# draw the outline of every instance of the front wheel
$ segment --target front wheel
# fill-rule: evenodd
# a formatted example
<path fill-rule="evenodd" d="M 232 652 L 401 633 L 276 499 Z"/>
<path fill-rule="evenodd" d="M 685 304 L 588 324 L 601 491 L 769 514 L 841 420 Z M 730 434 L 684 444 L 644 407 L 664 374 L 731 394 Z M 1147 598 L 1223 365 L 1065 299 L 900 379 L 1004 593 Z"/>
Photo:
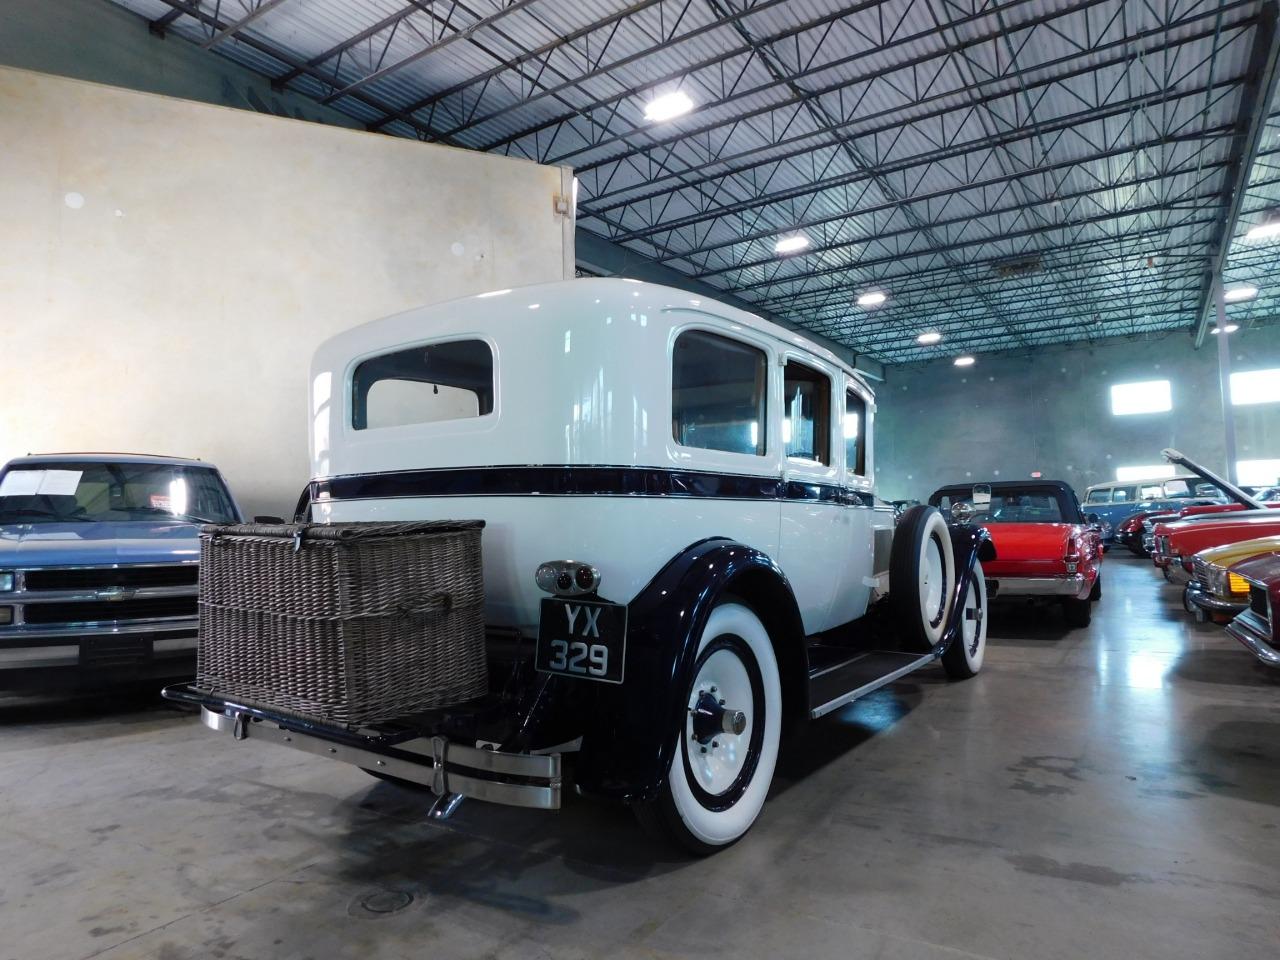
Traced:
<path fill-rule="evenodd" d="M 722 603 L 712 611 L 700 640 L 692 679 L 685 691 L 686 711 L 664 785 L 655 801 L 635 807 L 642 824 L 700 856 L 725 848 L 746 834 L 761 810 L 773 776 L 780 741 L 782 701 L 778 667 L 768 632 L 757 616 L 744 604 Z"/>
<path fill-rule="evenodd" d="M 948 676 L 953 679 L 967 679 L 977 674 L 983 663 L 987 633 L 987 588 L 981 562 L 975 560 L 969 588 L 966 593 L 959 635 L 954 638 L 940 659 Z"/>

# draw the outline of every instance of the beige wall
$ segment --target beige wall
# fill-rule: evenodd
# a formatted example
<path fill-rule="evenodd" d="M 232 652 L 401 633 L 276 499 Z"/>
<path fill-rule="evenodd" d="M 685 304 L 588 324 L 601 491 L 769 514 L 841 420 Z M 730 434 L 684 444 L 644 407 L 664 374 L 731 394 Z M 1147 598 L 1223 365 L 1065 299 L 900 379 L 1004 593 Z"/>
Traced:
<path fill-rule="evenodd" d="M 554 212 L 553 198 L 569 186 L 568 171 L 515 160 L 133 92 L 8 68 L 0 70 L 0 460 L 30 451 L 121 450 L 196 456 L 219 464 L 247 512 L 287 513 L 307 479 L 305 381 L 312 348 L 336 331 L 410 307 L 481 291 L 573 276 L 572 220 Z"/>

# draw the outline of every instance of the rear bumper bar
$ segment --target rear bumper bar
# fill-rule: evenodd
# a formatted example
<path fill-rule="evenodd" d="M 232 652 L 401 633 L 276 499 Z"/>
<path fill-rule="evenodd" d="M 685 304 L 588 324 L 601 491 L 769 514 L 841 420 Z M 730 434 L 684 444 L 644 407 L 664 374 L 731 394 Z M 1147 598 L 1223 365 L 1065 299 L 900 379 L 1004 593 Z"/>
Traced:
<path fill-rule="evenodd" d="M 1000 598 L 1015 596 L 1047 596 L 1078 597 L 1086 588 L 1086 580 L 1084 574 L 1075 574 L 1055 577 L 992 577 L 988 579 L 996 584 L 995 597 Z"/>
<path fill-rule="evenodd" d="M 421 736 L 409 731 L 383 732 L 352 732 L 229 701 L 203 693 L 189 685 L 165 688 L 165 698 L 200 706 L 202 723 L 214 731 L 231 734 L 238 741 L 257 741 L 274 743 L 422 785 L 441 798 L 458 796 L 507 805 L 550 810 L 561 807 L 562 755 L 506 753 L 453 742 L 442 736 Z"/>

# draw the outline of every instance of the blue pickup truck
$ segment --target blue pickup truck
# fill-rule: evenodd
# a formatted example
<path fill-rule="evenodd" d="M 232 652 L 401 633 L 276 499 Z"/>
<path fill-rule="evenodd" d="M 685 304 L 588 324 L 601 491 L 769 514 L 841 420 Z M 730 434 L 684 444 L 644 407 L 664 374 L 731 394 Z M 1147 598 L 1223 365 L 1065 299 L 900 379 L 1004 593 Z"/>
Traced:
<path fill-rule="evenodd" d="M 0 691 L 40 691 L 89 688 L 193 676 L 198 618 L 199 525 L 241 522 L 241 514 L 217 468 L 196 460 L 122 454 L 55 454 L 17 458 L 0 469 Z"/>

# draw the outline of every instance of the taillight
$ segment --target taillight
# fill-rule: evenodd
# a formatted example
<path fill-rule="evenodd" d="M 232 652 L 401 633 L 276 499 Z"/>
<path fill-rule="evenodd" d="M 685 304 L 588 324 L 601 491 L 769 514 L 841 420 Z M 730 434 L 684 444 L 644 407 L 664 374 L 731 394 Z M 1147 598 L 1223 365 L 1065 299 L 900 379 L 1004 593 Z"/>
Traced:
<path fill-rule="evenodd" d="M 1068 543 L 1067 552 L 1064 557 L 1067 572 L 1073 574 L 1077 572 L 1081 556 L 1079 541 L 1073 537 Z"/>

